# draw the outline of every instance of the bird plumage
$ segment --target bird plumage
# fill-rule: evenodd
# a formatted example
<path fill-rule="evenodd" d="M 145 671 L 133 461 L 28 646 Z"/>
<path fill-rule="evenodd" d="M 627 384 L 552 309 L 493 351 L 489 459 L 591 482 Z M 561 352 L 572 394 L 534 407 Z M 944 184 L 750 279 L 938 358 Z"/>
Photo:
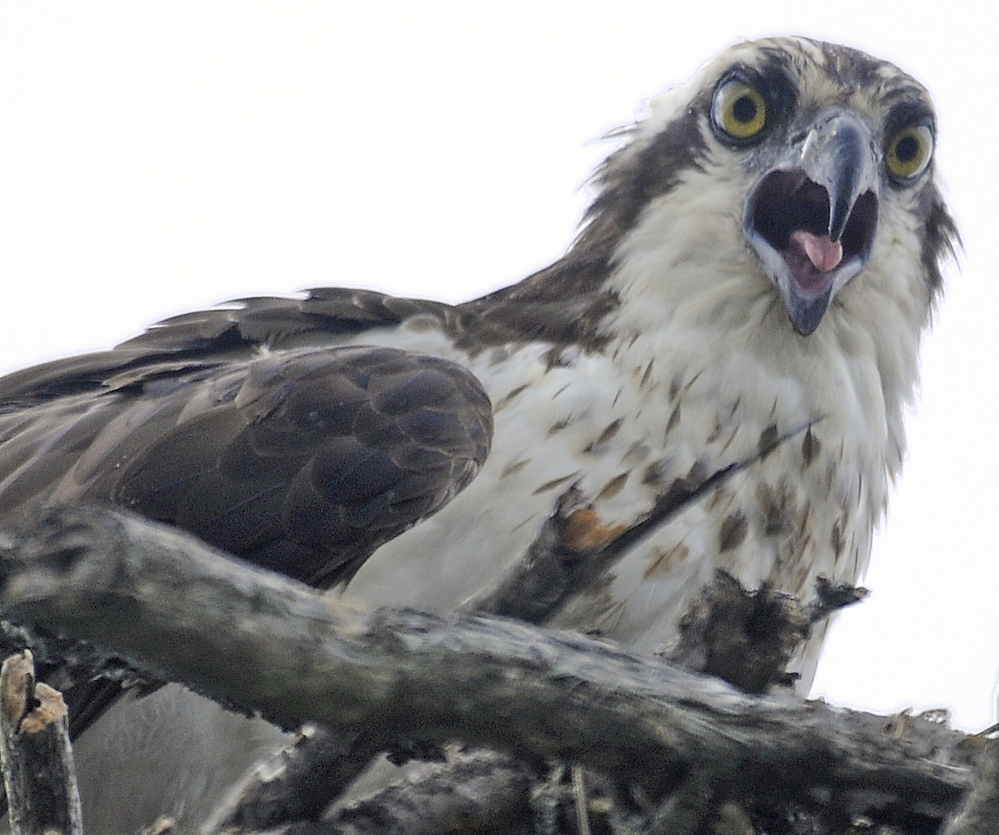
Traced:
<path fill-rule="evenodd" d="M 669 490 L 692 490 L 720 472 L 733 472 L 636 545 L 557 615 L 556 624 L 596 629 L 638 651 L 651 651 L 671 641 L 685 604 L 720 567 L 750 586 L 766 582 L 791 594 L 807 595 L 818 575 L 852 583 L 867 565 L 872 537 L 904 455 L 903 415 L 916 386 L 918 346 L 941 288 L 941 269 L 956 235 L 934 177 L 934 111 L 923 86 L 892 65 L 847 48 L 799 38 L 776 38 L 736 45 L 705 66 L 692 81 L 651 102 L 648 117 L 620 135 L 623 143 L 596 175 L 597 194 L 578 238 L 564 258 L 520 283 L 458 306 L 345 290 L 317 289 L 298 299 L 254 299 L 169 320 L 111 352 L 49 364 L 0 381 L 0 395 L 31 422 L 33 392 L 87 398 L 106 385 L 171 386 L 192 363 L 247 363 L 258 351 L 277 358 L 332 345 L 376 346 L 444 359 L 473 372 L 493 403 L 493 450 L 470 485 L 437 512 L 361 561 L 345 591 L 377 602 L 449 607 L 503 578 L 532 541 L 566 489 L 579 490 L 608 535 L 636 522 Z M 797 663 L 807 687 L 823 636 L 815 634 Z M 119 739 L 128 729 L 105 718 L 105 738 Z"/>
<path fill-rule="evenodd" d="M 89 373 L 81 373 L 78 359 L 70 360 L 72 380 L 57 382 L 40 373 L 19 384 L 18 374 L 0 381 L 0 513 L 8 522 L 27 517 L 44 505 L 84 502 L 120 505 L 155 520 L 177 525 L 247 560 L 322 587 L 345 581 L 378 546 L 440 508 L 468 483 L 488 454 L 492 429 L 491 405 L 477 380 L 461 367 L 437 358 L 384 348 L 360 346 L 287 350 L 263 355 L 159 356 L 147 353 L 131 365 L 116 352 L 91 357 Z M 47 372 L 56 374 L 62 365 L 53 363 Z"/>
<path fill-rule="evenodd" d="M 475 483 L 445 511 L 379 551 L 360 572 L 351 590 L 387 602 L 417 591 L 416 574 L 436 577 L 421 603 L 446 606 L 504 573 L 567 486 L 578 485 L 605 525 L 631 524 L 676 483 L 697 483 L 734 462 L 747 461 L 778 437 L 786 440 L 635 548 L 563 613 L 560 623 L 598 628 L 646 652 L 670 641 L 685 599 L 722 567 L 752 586 L 767 581 L 794 594 L 807 594 L 818 574 L 854 582 L 867 564 L 872 536 L 904 454 L 903 415 L 916 386 L 918 342 L 929 321 L 954 229 L 933 177 L 932 161 L 906 181 L 888 171 L 884 151 L 896 133 L 913 125 L 933 127 L 931 105 L 923 87 L 893 66 L 849 49 L 801 39 L 777 39 L 738 45 L 707 65 L 693 81 L 652 102 L 649 117 L 626 133 L 626 143 L 598 172 L 596 197 L 578 240 L 564 259 L 520 284 L 460 307 L 480 338 L 447 335 L 448 327 L 398 328 L 357 338 L 443 353 L 472 367 L 496 405 L 496 447 Z M 818 324 L 803 336 L 771 268 L 749 240 L 750 206 L 759 185 L 773 169 L 794 170 L 790 154 L 805 145 L 828 110 L 849 114 L 867 130 L 877 216 L 864 256 L 831 271 L 832 292 Z M 713 96 L 732 77 L 751 81 L 768 94 L 771 120 L 756 142 L 727 142 L 712 122 Z M 796 223 L 819 239 L 832 207 L 817 219 L 810 192 L 801 205 L 785 206 L 789 237 Z M 799 664 L 806 686 L 813 672 L 822 635 L 816 635 Z M 475 537 L 454 543 L 454 520 L 473 518 Z M 488 556 L 470 565 L 462 553 L 485 546 Z M 434 570 L 421 555 L 439 554 Z M 494 346 L 493 328 L 505 329 Z"/>

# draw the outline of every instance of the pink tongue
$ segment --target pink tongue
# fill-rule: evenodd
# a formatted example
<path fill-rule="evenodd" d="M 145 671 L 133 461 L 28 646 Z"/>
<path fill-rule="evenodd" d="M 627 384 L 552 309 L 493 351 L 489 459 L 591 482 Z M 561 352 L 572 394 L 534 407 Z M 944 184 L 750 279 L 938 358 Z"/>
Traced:
<path fill-rule="evenodd" d="M 803 251 L 814 268 L 821 273 L 825 273 L 837 267 L 842 259 L 843 252 L 841 242 L 833 241 L 826 235 L 818 236 L 803 230 L 797 230 L 790 235 L 790 248 L 799 252 Z"/>

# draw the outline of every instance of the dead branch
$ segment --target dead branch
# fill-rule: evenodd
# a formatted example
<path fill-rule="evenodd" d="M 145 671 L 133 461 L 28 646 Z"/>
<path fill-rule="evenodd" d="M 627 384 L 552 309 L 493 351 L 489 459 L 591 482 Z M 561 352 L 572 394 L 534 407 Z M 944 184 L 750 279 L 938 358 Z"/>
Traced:
<path fill-rule="evenodd" d="M 749 592 L 730 576 L 720 571 L 714 583 L 703 590 L 681 621 L 681 639 L 667 660 L 693 672 L 707 673 L 723 679 L 744 692 L 762 694 L 775 685 L 788 684 L 787 663 L 816 620 L 861 598 L 866 592 L 822 582 L 817 589 L 817 601 L 804 608 L 793 598 L 766 588 Z M 363 732 L 315 728 L 256 768 L 207 830 L 230 833 L 260 830 L 297 820 L 317 820 L 330 798 L 340 797 L 354 777 L 359 775 L 377 751 Z M 561 536 L 541 537 L 535 542 L 517 573 L 521 589 L 527 584 L 542 587 L 546 577 L 567 575 L 573 567 L 565 561 Z M 684 782 L 692 789 L 678 793 L 650 817 L 663 819 L 664 831 L 681 832 L 681 817 L 694 821 L 692 807 L 709 816 L 723 804 L 711 801 L 714 793 L 705 791 L 697 773 Z M 391 786 L 365 806 L 377 810 L 378 821 L 409 817 L 406 807 L 393 814 L 393 804 L 404 805 L 413 790 L 402 794 Z M 436 786 L 450 779 L 456 787 L 466 778 L 464 764 L 461 760 L 434 767 L 432 783 Z M 572 806 L 581 821 L 586 818 L 575 797 L 566 799 L 562 806 Z M 548 527 L 552 532 L 566 509 L 561 502 Z M 444 821 L 420 824 L 431 830 L 444 832 Z M 493 782 L 503 785 L 502 768 L 498 768 Z M 501 605 L 502 596 L 489 595 L 485 600 Z M 522 607 L 521 614 L 539 614 L 544 611 L 528 611 Z M 557 583 L 555 587 L 565 589 L 567 583 Z M 586 832 L 587 825 L 576 826 Z"/>
<path fill-rule="evenodd" d="M 679 480 L 663 494 L 645 517 L 630 527 L 603 525 L 576 487 L 571 487 L 560 496 L 553 513 L 547 520 L 521 560 L 497 586 L 471 598 L 465 605 L 464 610 L 515 618 L 528 623 L 544 624 L 571 599 L 622 557 L 634 545 L 712 489 L 741 471 L 764 453 L 748 461 L 731 465 L 700 481 L 692 482 Z"/>
<path fill-rule="evenodd" d="M 340 810 L 317 826 L 316 832 L 340 835 L 443 835 L 447 833 L 493 833 L 530 832 L 532 828 L 532 811 L 528 802 L 533 776 L 527 768 L 508 757 L 489 751 L 477 750 L 456 755 L 449 763 L 423 763 L 404 780 L 388 787 L 371 798 Z M 296 829 L 296 834 L 306 835 L 306 831 Z"/>
<path fill-rule="evenodd" d="M 344 728 L 317 727 L 310 724 L 304 727 L 291 745 L 278 751 L 250 771 L 203 827 L 206 832 L 222 832 L 233 835 L 271 829 L 290 822 L 317 820 L 335 798 L 340 797 L 354 780 L 382 750 L 383 746 L 373 741 L 360 727 Z"/>
<path fill-rule="evenodd" d="M 288 728 L 308 719 L 331 726 L 376 729 L 386 744 L 396 738 L 459 739 L 536 761 L 540 757 L 576 762 L 628 782 L 655 797 L 681 784 L 693 768 L 730 796 L 787 795 L 807 804 L 829 795 L 848 813 L 873 819 L 941 821 L 970 782 L 970 770 L 960 758 L 962 735 L 952 732 L 894 738 L 883 733 L 884 718 L 784 696 L 752 698 L 718 682 L 575 635 L 474 616 L 371 608 L 322 596 L 300 584 L 242 565 L 180 532 L 115 511 L 74 507 L 55 513 L 29 532 L 8 538 L 0 551 L 0 606 L 7 617 L 108 647 L 151 673 L 192 684 L 205 693 L 252 708 Z M 219 664 L 219 658 L 239 658 L 239 664 Z"/>
<path fill-rule="evenodd" d="M 82 835 L 80 806 L 70 745 L 66 705 L 58 692 L 44 683 L 36 683 L 33 659 L 29 651 L 7 657 L 0 669 L 0 762 L 6 794 L 10 801 L 10 822 L 13 835 Z"/>
<path fill-rule="evenodd" d="M 506 756 L 485 750 L 458 753 L 447 763 L 422 763 L 404 779 L 349 807 L 338 809 L 322 820 L 285 821 L 273 826 L 247 826 L 245 821 L 223 826 L 211 825 L 204 830 L 229 835 L 252 835 L 266 831 L 266 835 L 449 835 L 475 835 L 525 835 L 533 832 L 533 814 L 529 803 L 532 775 L 528 769 Z"/>
<path fill-rule="evenodd" d="M 681 640 L 668 660 L 688 670 L 718 676 L 744 692 L 763 694 L 773 685 L 788 683 L 787 663 L 816 620 L 859 598 L 858 592 L 820 583 L 818 601 L 805 610 L 792 598 L 765 588 L 750 593 L 730 576 L 720 571 L 715 583 L 704 590 L 681 621 Z M 371 739 L 360 731 L 315 728 L 252 770 L 208 829 L 227 832 L 260 830 L 289 821 L 317 819 L 330 798 L 339 797 L 379 751 Z M 578 532 L 588 509 L 577 507 L 574 488 L 564 494 L 550 519 L 513 574 L 514 582 L 502 584 L 491 593 L 465 603 L 466 612 L 481 604 L 486 610 L 517 614 L 531 622 L 546 616 L 563 601 L 567 590 L 577 586 L 573 572 L 589 573 L 594 562 L 605 564 L 607 550 L 619 555 L 619 535 L 585 558 L 571 551 L 566 543 L 574 538 L 570 531 Z M 401 803 L 406 796 L 390 790 L 376 802 L 380 818 L 386 819 L 391 802 Z M 450 766 L 438 766 L 434 773 L 436 782 L 444 780 Z M 453 765 L 455 784 L 461 781 L 460 765 Z M 591 518 L 587 539 L 594 542 L 594 523 Z M 531 606 L 519 602 L 530 597 Z M 647 531 L 646 521 L 639 528 Z"/>

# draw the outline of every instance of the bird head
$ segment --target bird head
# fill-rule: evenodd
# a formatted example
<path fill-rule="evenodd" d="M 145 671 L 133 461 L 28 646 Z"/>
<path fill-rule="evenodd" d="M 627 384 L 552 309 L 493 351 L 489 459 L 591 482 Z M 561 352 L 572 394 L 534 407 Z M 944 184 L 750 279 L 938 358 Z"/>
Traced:
<path fill-rule="evenodd" d="M 894 65 L 849 48 L 800 38 L 780 37 L 736 45 L 706 65 L 692 81 L 651 101 L 649 117 L 624 133 L 629 141 L 597 173 L 599 191 L 576 247 L 611 246 L 617 294 L 658 300 L 663 308 L 682 303 L 688 314 L 734 320 L 783 311 L 784 325 L 803 338 L 820 330 L 831 309 L 843 306 L 863 309 L 867 295 L 921 297 L 924 314 L 914 327 L 922 329 L 941 283 L 941 263 L 957 234 L 936 185 L 933 158 L 936 129 L 933 107 L 925 88 Z"/>

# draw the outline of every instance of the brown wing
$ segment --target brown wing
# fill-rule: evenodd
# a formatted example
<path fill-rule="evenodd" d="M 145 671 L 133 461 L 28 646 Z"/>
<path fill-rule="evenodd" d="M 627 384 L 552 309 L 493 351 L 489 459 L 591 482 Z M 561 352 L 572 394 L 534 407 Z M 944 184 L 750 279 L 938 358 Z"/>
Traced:
<path fill-rule="evenodd" d="M 440 508 L 469 482 L 488 453 L 492 427 L 490 402 L 476 379 L 461 367 L 440 359 L 389 349 L 363 346 L 289 351 L 172 372 L 162 365 L 145 367 L 144 379 L 120 387 L 39 400 L 0 413 L 0 518 L 16 518 L 42 503 L 86 502 L 118 505 L 180 527 L 229 552 L 321 587 L 345 580 L 381 544 Z"/>
<path fill-rule="evenodd" d="M 335 346 L 344 337 L 420 314 L 450 321 L 457 315 L 448 306 L 359 291 L 314 290 L 303 299 L 255 298 L 234 306 L 175 317 L 110 351 L 59 360 L 0 378 L 0 521 L 13 522 L 45 503 L 77 501 L 119 505 L 189 530 L 229 552 L 321 587 L 347 580 L 379 545 L 436 511 L 468 483 L 488 454 L 492 431 L 491 404 L 477 380 L 463 368 L 439 359 L 384 348 Z M 73 736 L 84 730 L 128 689 L 143 691 L 148 685 L 93 677 L 54 661 L 44 666 L 68 699 Z"/>

